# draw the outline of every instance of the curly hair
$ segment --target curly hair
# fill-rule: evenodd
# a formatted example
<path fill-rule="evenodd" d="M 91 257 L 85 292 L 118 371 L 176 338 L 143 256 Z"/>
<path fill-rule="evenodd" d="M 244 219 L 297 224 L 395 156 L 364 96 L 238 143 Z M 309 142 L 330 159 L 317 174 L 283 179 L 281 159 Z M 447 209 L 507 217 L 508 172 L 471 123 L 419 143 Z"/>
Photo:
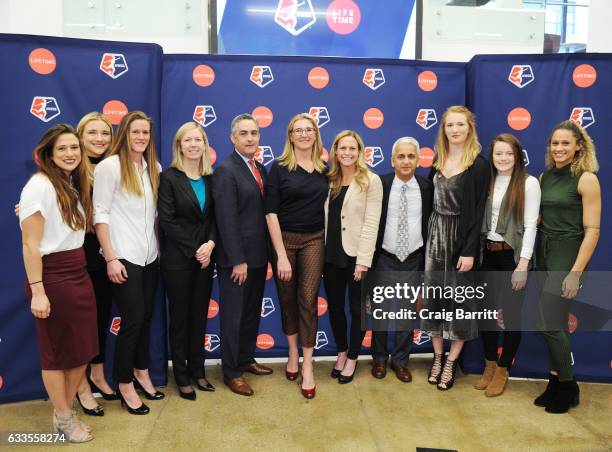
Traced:
<path fill-rule="evenodd" d="M 589 172 L 596 173 L 599 169 L 599 165 L 597 161 L 595 146 L 591 138 L 584 128 L 570 120 L 565 120 L 555 126 L 552 131 L 548 140 L 545 159 L 546 169 L 552 168 L 555 164 L 550 151 L 550 146 L 554 132 L 558 130 L 567 130 L 571 132 L 575 138 L 577 143 L 580 147 L 576 152 L 570 168 L 572 175 L 579 175 L 585 172 Z"/>

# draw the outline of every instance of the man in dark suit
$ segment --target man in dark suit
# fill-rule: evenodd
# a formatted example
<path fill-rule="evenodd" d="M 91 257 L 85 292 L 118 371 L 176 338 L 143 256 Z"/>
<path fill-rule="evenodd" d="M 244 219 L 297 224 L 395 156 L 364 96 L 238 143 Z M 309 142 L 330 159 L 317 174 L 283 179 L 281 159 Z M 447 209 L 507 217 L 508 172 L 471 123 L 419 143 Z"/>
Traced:
<path fill-rule="evenodd" d="M 412 137 L 402 137 L 395 142 L 392 149 L 392 165 L 395 172 L 381 177 L 383 185 L 383 201 L 376 248 L 372 270 L 379 272 L 407 272 L 409 280 L 412 284 L 420 284 L 419 273 L 424 270 L 424 255 L 428 223 L 433 201 L 433 183 L 426 178 L 414 174 L 419 162 L 419 143 Z M 395 372 L 398 379 L 403 382 L 409 382 L 413 379 L 407 366 L 413 338 L 413 330 L 399 330 L 395 332 L 394 346 L 391 352 L 391 367 Z M 386 375 L 386 365 L 389 355 L 387 344 L 388 331 L 373 331 L 372 347 L 373 361 L 372 376 L 383 379 Z"/>
<path fill-rule="evenodd" d="M 221 353 L 225 384 L 235 393 L 247 396 L 253 395 L 253 390 L 241 375 L 245 371 L 258 375 L 272 374 L 272 370 L 255 362 L 253 358 L 259 326 L 263 294 L 269 257 L 269 239 L 263 204 L 263 190 L 266 180 L 265 167 L 253 159 L 259 144 L 260 133 L 257 121 L 250 114 L 241 114 L 232 120 L 230 138 L 234 146 L 234 151 L 216 169 L 213 176 L 213 194 L 218 233 L 217 260 L 217 269 L 219 280 L 221 335 Z"/>

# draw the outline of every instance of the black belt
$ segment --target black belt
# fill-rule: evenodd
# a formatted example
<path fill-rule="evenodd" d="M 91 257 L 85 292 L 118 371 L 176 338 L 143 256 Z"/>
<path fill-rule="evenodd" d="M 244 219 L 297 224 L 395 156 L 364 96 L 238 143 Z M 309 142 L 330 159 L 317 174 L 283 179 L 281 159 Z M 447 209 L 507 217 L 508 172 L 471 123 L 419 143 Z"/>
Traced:
<path fill-rule="evenodd" d="M 408 255 L 404 261 L 400 261 L 400 260 L 396 255 L 389 252 L 382 248 L 381 247 L 380 254 L 395 260 L 398 262 L 405 262 L 407 259 L 415 257 L 423 252 L 423 247 L 421 247 L 416 250 Z"/>

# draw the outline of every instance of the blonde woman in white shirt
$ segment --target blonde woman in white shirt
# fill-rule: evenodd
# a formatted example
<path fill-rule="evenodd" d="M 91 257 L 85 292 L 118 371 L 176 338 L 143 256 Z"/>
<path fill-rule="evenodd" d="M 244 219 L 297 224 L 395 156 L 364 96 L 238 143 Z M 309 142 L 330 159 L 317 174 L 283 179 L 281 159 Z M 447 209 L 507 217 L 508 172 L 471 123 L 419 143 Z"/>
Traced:
<path fill-rule="evenodd" d="M 121 325 L 116 342 L 113 371 L 113 378 L 119 383 L 118 392 L 122 402 L 130 414 L 147 414 L 150 410 L 140 399 L 135 390 L 135 385 L 143 390 L 145 397 L 150 400 L 161 400 L 165 395 L 155 389 L 149 375 L 149 338 L 155 291 L 158 279 L 158 248 L 155 224 L 157 195 L 160 169 L 152 136 L 152 121 L 144 112 L 134 111 L 127 114 L 120 123 L 110 156 L 98 164 L 94 173 L 94 188 L 93 195 L 95 228 L 107 266 L 107 274 L 112 284 L 113 298 L 121 317 Z"/>
<path fill-rule="evenodd" d="M 490 145 L 490 165 L 491 177 L 482 228 L 483 240 L 483 257 L 481 268 L 488 283 L 488 308 L 503 309 L 504 330 L 502 336 L 502 351 L 498 358 L 498 336 L 496 321 L 480 323 L 480 334 L 484 346 L 486 362 L 483 374 L 473 387 L 484 391 L 487 397 L 499 396 L 503 393 L 508 377 L 508 371 L 512 364 L 521 340 L 521 317 L 528 271 L 534 249 L 541 194 L 538 180 L 526 173 L 521 144 L 517 138 L 511 134 L 503 133 L 494 138 Z"/>
<path fill-rule="evenodd" d="M 87 363 L 98 354 L 95 295 L 86 268 L 85 252 L 82 247 L 86 230 L 91 230 L 92 210 L 87 160 L 83 159 L 78 134 L 69 124 L 58 124 L 47 130 L 34 150 L 34 159 L 40 170 L 33 175 L 22 190 L 19 205 L 19 216 L 22 232 L 23 254 L 27 280 L 26 293 L 31 303 L 31 312 L 36 318 L 43 383 L 54 409 L 53 424 L 55 432 L 63 433 L 70 442 L 85 442 L 92 439 L 91 428 L 80 421 L 72 411 L 72 404 Z"/>

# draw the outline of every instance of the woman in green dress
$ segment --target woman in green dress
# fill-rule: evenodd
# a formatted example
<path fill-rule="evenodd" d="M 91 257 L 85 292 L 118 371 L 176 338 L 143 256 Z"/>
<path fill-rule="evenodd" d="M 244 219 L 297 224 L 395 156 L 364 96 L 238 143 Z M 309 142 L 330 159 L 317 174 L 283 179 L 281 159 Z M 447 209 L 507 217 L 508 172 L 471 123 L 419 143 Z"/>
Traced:
<path fill-rule="evenodd" d="M 601 193 L 596 173 L 598 168 L 593 142 L 584 129 L 570 120 L 562 122 L 555 127 L 548 142 L 546 157 L 546 170 L 540 177 L 542 195 L 541 200 L 539 239 L 536 258 L 538 274 L 542 289 L 540 304 L 540 329 L 548 347 L 550 372 L 548 384 L 544 393 L 535 399 L 534 404 L 543 407 L 550 413 L 562 413 L 579 404 L 579 389 L 572 370 L 570 334 L 567 325 L 571 302 L 580 289 L 580 280 L 595 249 L 600 235 Z"/>

